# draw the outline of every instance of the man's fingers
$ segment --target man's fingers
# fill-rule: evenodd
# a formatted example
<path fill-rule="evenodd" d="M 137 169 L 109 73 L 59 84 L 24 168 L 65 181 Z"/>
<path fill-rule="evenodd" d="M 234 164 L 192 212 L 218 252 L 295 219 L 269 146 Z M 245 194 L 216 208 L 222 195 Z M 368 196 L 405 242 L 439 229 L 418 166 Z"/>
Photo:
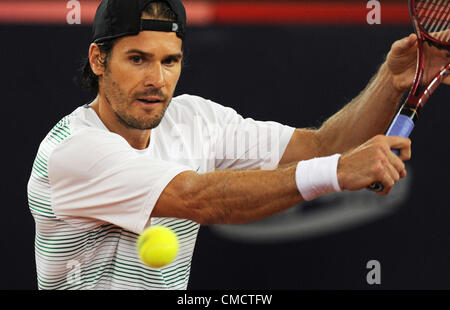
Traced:
<path fill-rule="evenodd" d="M 392 137 L 388 137 L 390 144 L 391 149 L 395 149 L 399 151 L 399 155 L 397 155 L 391 151 L 387 153 L 388 160 L 395 168 L 399 174 L 401 179 L 406 176 L 406 171 L 404 161 L 411 159 L 411 140 L 407 138 L 391 136 Z"/>
<path fill-rule="evenodd" d="M 413 33 L 408 36 L 409 37 L 404 38 L 404 39 L 402 43 L 402 47 L 403 49 L 407 49 L 411 47 L 417 42 L 417 38 L 416 34 Z"/>
<path fill-rule="evenodd" d="M 411 140 L 408 138 L 401 137 L 397 136 L 386 136 L 386 142 L 390 147 L 394 149 L 398 149 L 408 147 L 410 147 L 411 143 Z"/>
<path fill-rule="evenodd" d="M 388 168 L 386 168 L 386 170 L 383 176 L 380 180 L 380 181 L 383 185 L 383 190 L 379 192 L 376 193 L 379 195 L 387 195 L 395 184 L 395 180 L 393 178 L 391 174 L 393 172 Z M 394 170 L 396 169 L 391 168 Z"/>
<path fill-rule="evenodd" d="M 401 171 L 400 174 L 400 178 L 405 178 L 407 174 L 407 173 L 406 169 L 405 169 Z"/>
<path fill-rule="evenodd" d="M 375 182 L 380 182 L 384 188 L 378 195 L 387 195 L 397 181 L 406 176 L 406 172 L 402 157 L 407 160 L 410 155 L 410 149 L 411 141 L 407 138 L 397 137 L 393 136 L 377 135 L 362 145 L 343 154 L 338 168 L 340 172 L 340 182 L 341 188 L 349 190 L 356 190 L 367 187 Z M 393 153 L 391 149 L 398 149 L 402 152 L 400 157 Z"/>
<path fill-rule="evenodd" d="M 392 52 L 397 55 L 403 54 L 405 50 L 407 50 L 414 46 L 417 41 L 417 37 L 416 34 L 411 34 L 411 35 L 395 42 L 394 43 L 392 46 Z"/>
<path fill-rule="evenodd" d="M 394 149 L 399 150 L 400 153 L 398 157 L 403 161 L 408 161 L 411 157 L 411 141 L 410 139 L 396 136 L 386 136 L 387 140 L 386 141 L 391 149 Z"/>
<path fill-rule="evenodd" d="M 377 195 L 387 195 L 398 181 L 406 176 L 406 171 L 404 161 L 409 159 L 411 155 L 411 139 L 395 136 L 388 136 L 380 135 L 373 138 L 369 143 L 374 145 L 376 151 L 374 154 L 373 168 L 374 178 L 383 184 L 384 189 Z M 400 152 L 399 157 L 391 150 L 399 150 Z"/>
<path fill-rule="evenodd" d="M 406 148 L 400 149 L 400 153 L 398 157 L 403 161 L 407 161 L 411 159 L 411 151 L 410 147 L 408 147 Z"/>
<path fill-rule="evenodd" d="M 394 179 L 397 182 L 401 176 L 402 172 L 405 171 L 405 165 L 401 159 L 398 156 L 391 152 L 390 151 L 388 155 L 387 153 L 387 157 L 388 159 L 390 168 L 395 171 L 395 173 L 391 171 L 391 175 Z"/>

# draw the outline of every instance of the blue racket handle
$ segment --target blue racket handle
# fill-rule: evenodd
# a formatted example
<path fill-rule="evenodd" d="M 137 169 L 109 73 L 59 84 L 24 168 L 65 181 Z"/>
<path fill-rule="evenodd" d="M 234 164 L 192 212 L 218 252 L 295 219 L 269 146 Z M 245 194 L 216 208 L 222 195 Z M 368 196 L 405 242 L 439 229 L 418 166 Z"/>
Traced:
<path fill-rule="evenodd" d="M 398 136 L 408 138 L 411 133 L 414 127 L 414 121 L 410 118 L 412 117 L 399 113 L 394 119 L 386 134 L 388 136 Z M 384 187 L 379 181 L 368 186 L 368 189 L 376 192 L 380 192 L 384 190 Z M 401 152 L 397 149 L 392 149 L 392 152 L 398 156 Z"/>

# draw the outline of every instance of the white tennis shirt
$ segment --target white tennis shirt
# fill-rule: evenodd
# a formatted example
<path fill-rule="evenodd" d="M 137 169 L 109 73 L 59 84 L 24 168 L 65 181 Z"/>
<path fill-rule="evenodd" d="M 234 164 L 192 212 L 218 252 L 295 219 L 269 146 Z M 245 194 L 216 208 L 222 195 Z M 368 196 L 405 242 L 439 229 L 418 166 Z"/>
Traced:
<path fill-rule="evenodd" d="M 39 289 L 187 289 L 191 263 L 199 226 L 190 220 L 173 218 L 151 218 L 151 212 L 163 190 L 174 177 L 183 171 L 191 170 L 203 173 L 225 169 L 271 169 L 276 168 L 295 129 L 275 122 L 261 122 L 249 118 L 245 119 L 232 109 L 196 96 L 182 95 L 173 99 L 159 126 L 151 131 L 149 147 L 144 150 L 137 150 L 131 147 L 123 137 L 108 130 L 91 107 L 87 105 L 78 108 L 59 122 L 47 135 L 40 145 L 28 184 L 28 196 L 29 206 L 36 223 L 35 254 Z M 169 227 L 177 234 L 180 244 L 179 253 L 173 263 L 160 269 L 155 269 L 145 266 L 139 259 L 136 248 L 137 237 L 149 225 L 163 225 Z"/>

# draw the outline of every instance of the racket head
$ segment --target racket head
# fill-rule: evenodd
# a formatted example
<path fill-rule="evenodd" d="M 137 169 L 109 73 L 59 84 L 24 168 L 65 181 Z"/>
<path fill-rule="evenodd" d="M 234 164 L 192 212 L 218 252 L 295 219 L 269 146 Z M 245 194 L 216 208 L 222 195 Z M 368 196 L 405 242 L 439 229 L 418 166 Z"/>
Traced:
<path fill-rule="evenodd" d="M 426 40 L 430 43 L 439 48 L 450 50 L 450 0 L 409 0 L 409 5 L 410 17 L 416 32 L 420 40 Z"/>

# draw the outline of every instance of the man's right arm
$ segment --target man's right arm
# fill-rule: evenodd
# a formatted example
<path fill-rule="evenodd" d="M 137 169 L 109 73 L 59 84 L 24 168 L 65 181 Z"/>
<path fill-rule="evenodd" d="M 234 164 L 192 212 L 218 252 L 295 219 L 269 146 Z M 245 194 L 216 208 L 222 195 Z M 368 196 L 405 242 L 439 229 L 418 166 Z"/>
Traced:
<path fill-rule="evenodd" d="M 226 171 L 219 171 L 203 174 L 187 171 L 180 173 L 169 183 L 160 196 L 152 212 L 151 217 L 172 217 L 189 219 L 204 225 L 219 224 L 239 224 L 259 220 L 282 211 L 304 200 L 297 186 L 296 177 L 297 162 L 274 170 Z M 342 155 L 338 162 L 337 175 L 339 184 L 342 189 L 357 190 L 365 188 L 372 183 L 380 180 L 389 185 L 406 175 L 404 164 L 389 149 L 396 148 L 401 150 L 401 157 L 404 161 L 410 158 L 410 140 L 398 137 L 387 137 L 388 142 L 382 150 L 376 138 L 370 140 L 361 146 Z"/>
<path fill-rule="evenodd" d="M 162 193 L 152 212 L 152 217 L 169 217 L 186 218 L 205 225 L 218 224 L 240 224 L 261 219 L 282 211 L 304 200 L 296 186 L 295 177 L 296 165 L 292 164 L 283 168 L 272 170 L 226 170 L 200 174 L 190 171 L 182 172 L 172 180 Z"/>

